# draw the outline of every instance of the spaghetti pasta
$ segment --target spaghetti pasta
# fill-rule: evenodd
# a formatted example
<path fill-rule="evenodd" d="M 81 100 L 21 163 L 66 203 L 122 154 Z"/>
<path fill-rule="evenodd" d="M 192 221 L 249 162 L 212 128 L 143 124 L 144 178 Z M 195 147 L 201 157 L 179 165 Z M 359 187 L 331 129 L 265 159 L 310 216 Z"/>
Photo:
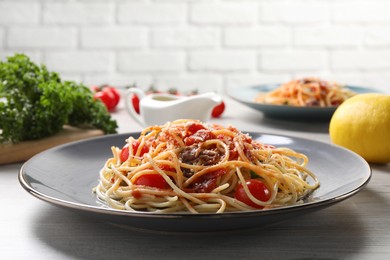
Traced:
<path fill-rule="evenodd" d="M 137 139 L 130 136 L 123 148 L 111 147 L 113 157 L 107 160 L 100 172 L 99 185 L 94 189 L 98 198 L 110 207 L 121 210 L 157 212 L 161 213 L 176 212 L 205 213 L 219 213 L 233 211 L 243 211 L 256 209 L 266 209 L 300 203 L 316 189 L 320 184 L 316 176 L 306 168 L 308 161 L 307 156 L 287 148 L 278 148 L 255 141 L 247 134 L 242 133 L 232 126 L 208 125 L 196 120 L 177 120 L 160 126 L 150 126 L 143 130 Z M 254 191 L 251 181 L 262 184 L 263 198 Z"/>
<path fill-rule="evenodd" d="M 355 94 L 354 92 L 336 83 L 322 80 L 318 78 L 305 78 L 301 79 L 293 80 L 283 84 L 274 90 L 267 93 L 260 93 L 254 101 L 267 104 L 296 106 L 311 107 L 315 106 L 320 107 L 337 106 Z"/>

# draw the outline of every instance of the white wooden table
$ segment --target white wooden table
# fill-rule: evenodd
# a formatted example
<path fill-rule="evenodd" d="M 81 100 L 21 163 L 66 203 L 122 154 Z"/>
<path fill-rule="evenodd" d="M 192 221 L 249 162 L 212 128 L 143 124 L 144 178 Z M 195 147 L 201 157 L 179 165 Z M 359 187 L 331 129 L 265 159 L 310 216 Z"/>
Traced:
<path fill-rule="evenodd" d="M 29 194 L 20 186 L 17 177 L 21 164 L 0 165 L 0 259 L 184 259 L 311 259 L 315 258 L 328 259 L 390 259 L 390 165 L 371 165 L 374 174 L 369 184 L 358 194 L 342 202 L 322 210 L 267 227 L 245 230 L 214 233 L 180 234 L 122 229 L 107 223 L 98 222 L 64 209 L 55 207 L 37 199 Z M 212 121 L 224 125 L 231 124 L 243 131 L 255 131 L 294 136 L 329 142 L 328 123 L 314 123 L 292 122 L 264 118 L 261 113 L 243 106 L 227 98 L 227 109 L 223 117 Z M 118 120 L 120 132 L 140 131 L 142 128 L 131 120 L 122 107 L 114 115 Z"/>

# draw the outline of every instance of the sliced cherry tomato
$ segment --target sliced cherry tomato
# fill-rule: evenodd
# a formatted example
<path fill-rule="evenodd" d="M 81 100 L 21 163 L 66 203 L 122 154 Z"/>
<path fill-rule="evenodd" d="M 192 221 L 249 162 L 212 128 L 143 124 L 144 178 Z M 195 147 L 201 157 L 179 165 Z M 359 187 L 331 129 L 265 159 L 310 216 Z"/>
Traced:
<path fill-rule="evenodd" d="M 128 159 L 129 155 L 129 147 L 127 143 L 122 149 L 120 153 L 120 158 L 121 162 L 125 162 Z"/>
<path fill-rule="evenodd" d="M 127 160 L 130 154 L 129 153 L 129 147 L 127 143 L 122 149 L 120 153 L 120 158 L 121 162 L 123 162 Z M 137 151 L 140 145 L 141 144 L 137 141 L 134 141 L 132 144 L 133 152 L 135 155 Z M 141 151 L 139 156 L 142 157 L 145 153 L 149 152 L 149 148 L 145 145 L 144 145 Z"/>
<path fill-rule="evenodd" d="M 162 165 L 158 167 L 164 171 L 169 171 L 174 172 L 175 170 L 175 168 L 168 165 Z"/>
<path fill-rule="evenodd" d="M 135 155 L 137 151 L 140 145 L 141 144 L 137 141 L 134 141 L 132 144 L 133 149 L 134 153 Z M 144 154 L 150 151 L 149 150 L 149 149 L 145 144 L 142 148 L 142 149 L 139 155 L 141 157 L 143 157 Z"/>
<path fill-rule="evenodd" d="M 264 202 L 269 200 L 271 196 L 271 193 L 265 184 L 261 181 L 257 179 L 251 179 L 246 182 L 246 183 L 248 187 L 251 194 L 257 199 Z M 244 188 L 243 188 L 242 184 L 240 184 L 237 189 L 235 193 L 235 198 L 240 201 L 252 207 L 261 209 L 264 207 L 256 204 L 252 201 L 250 199 L 245 192 Z"/>
<path fill-rule="evenodd" d="M 201 177 L 199 181 L 196 182 L 191 185 L 188 190 L 189 192 L 202 193 L 208 193 L 215 189 L 217 186 L 217 178 L 226 174 L 226 169 L 221 169 L 216 171 L 205 174 Z"/>
<path fill-rule="evenodd" d="M 137 95 L 133 94 L 131 99 L 132 103 L 133 106 L 135 111 L 139 114 L 140 112 L 140 104 L 139 106 L 140 101 Z"/>
<path fill-rule="evenodd" d="M 200 193 L 209 193 L 217 187 L 217 179 L 215 178 L 211 178 L 213 179 L 205 179 L 200 182 L 197 182 L 193 184 L 191 188 L 191 192 Z"/>
<path fill-rule="evenodd" d="M 190 123 L 186 125 L 186 136 L 189 136 L 194 134 L 198 131 L 202 129 L 206 129 L 204 125 L 199 123 Z"/>
<path fill-rule="evenodd" d="M 213 108 L 212 113 L 212 117 L 216 118 L 221 116 L 225 109 L 225 104 L 222 100 L 222 102 Z"/>
<path fill-rule="evenodd" d="M 158 188 L 159 189 L 166 189 L 170 187 L 163 177 L 159 174 L 143 174 L 135 180 L 134 184 L 136 185 L 140 185 Z"/>
<path fill-rule="evenodd" d="M 207 173 L 202 176 L 204 180 L 205 179 L 208 179 L 217 178 L 226 174 L 227 170 L 224 168 L 218 170 L 208 173 Z"/>
<path fill-rule="evenodd" d="M 214 134 L 210 131 L 206 129 L 201 129 L 192 135 L 188 137 L 187 136 L 184 140 L 186 146 L 189 146 L 195 143 L 202 142 L 215 138 L 215 134 Z"/>

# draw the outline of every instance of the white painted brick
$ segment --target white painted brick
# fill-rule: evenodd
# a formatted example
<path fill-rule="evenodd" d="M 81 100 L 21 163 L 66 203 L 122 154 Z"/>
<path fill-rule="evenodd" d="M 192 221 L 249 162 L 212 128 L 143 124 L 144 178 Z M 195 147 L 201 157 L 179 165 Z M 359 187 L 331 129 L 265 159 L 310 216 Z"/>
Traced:
<path fill-rule="evenodd" d="M 118 87 L 125 87 L 134 85 L 134 84 L 138 87 L 142 89 L 147 90 L 153 82 L 152 76 L 148 75 L 139 75 L 131 73 L 122 74 L 116 73 L 97 73 L 99 74 L 86 75 L 84 78 L 84 83 L 90 86 L 95 85 L 109 84 Z"/>
<path fill-rule="evenodd" d="M 191 22 L 202 24 L 218 24 L 222 25 L 227 24 L 253 24 L 257 22 L 258 18 L 258 7 L 257 3 L 251 2 L 246 2 L 245 4 L 239 3 L 235 3 L 226 2 L 222 3 L 195 3 L 191 5 L 190 14 L 190 18 Z"/>
<path fill-rule="evenodd" d="M 300 50 L 293 50 L 289 51 L 266 51 L 261 53 L 260 58 L 260 69 L 280 71 L 287 70 L 295 71 L 300 70 L 314 70 L 325 69 L 327 65 L 327 57 L 326 53 L 322 51 Z"/>
<path fill-rule="evenodd" d="M 96 51 L 64 51 L 60 52 L 47 52 L 45 55 L 45 62 L 50 70 L 69 73 L 78 73 L 101 72 L 107 72 L 112 66 L 113 61 L 109 53 L 102 52 Z"/>
<path fill-rule="evenodd" d="M 390 93 L 390 83 L 389 85 L 390 79 L 390 75 L 389 73 L 377 72 L 364 72 L 360 74 L 362 79 L 361 80 L 361 85 L 364 86 L 368 86 L 388 94 Z"/>
<path fill-rule="evenodd" d="M 77 43 L 77 33 L 76 29 L 71 28 L 51 27 L 50 28 L 44 27 L 28 28 L 25 27 L 21 28 L 11 28 L 8 33 L 7 44 L 10 48 L 20 48 L 31 49 L 42 48 L 40 49 L 49 48 L 54 48 L 75 47 Z"/>
<path fill-rule="evenodd" d="M 77 25 L 90 24 L 105 24 L 110 23 L 113 19 L 114 7 L 112 4 L 103 2 L 97 3 L 87 1 L 82 3 L 76 2 L 52 3 L 45 3 L 43 10 L 43 22 L 51 24 L 73 24 Z"/>
<path fill-rule="evenodd" d="M 390 9 L 390 3 L 386 1 L 381 2 L 373 1 L 365 1 L 361 2 L 355 2 L 339 3 L 335 2 L 332 7 L 333 20 L 337 22 L 363 22 L 367 23 L 386 22 L 390 22 L 390 17 L 389 13 Z"/>
<path fill-rule="evenodd" d="M 324 22 L 329 20 L 330 15 L 329 8 L 327 4 L 323 2 L 313 1 L 295 1 L 297 0 L 288 2 L 282 1 L 271 1 L 263 3 L 260 9 L 260 21 L 272 22 L 293 23 L 301 23 Z"/>
<path fill-rule="evenodd" d="M 390 25 L 385 25 L 387 26 L 372 26 L 366 27 L 363 29 L 364 35 L 364 42 L 367 46 L 378 47 L 389 47 L 390 45 Z"/>
<path fill-rule="evenodd" d="M 60 76 L 61 80 L 66 81 L 74 81 L 78 83 L 83 83 L 82 80 L 82 75 L 78 73 L 73 73 L 61 72 L 59 76 Z"/>
<path fill-rule="evenodd" d="M 256 65 L 256 56 L 254 52 L 248 51 L 199 51 L 190 53 L 189 58 L 189 69 L 196 71 L 217 71 L 221 72 L 238 71 L 249 71 L 255 69 Z"/>
<path fill-rule="evenodd" d="M 40 0 L 0 0 L 0 60 L 17 52 L 25 53 L 38 63 L 46 62 L 53 70 L 60 72 L 64 79 L 82 80 L 89 83 L 112 83 L 121 86 L 135 82 L 147 89 L 152 83 L 162 87 L 175 86 L 184 90 L 193 88 L 222 90 L 226 87 L 244 86 L 288 80 L 292 77 L 315 75 L 348 83 L 375 86 L 389 91 L 390 65 L 390 1 L 386 0 L 256 0 L 104 0 L 58 0 L 54 1 Z"/>
<path fill-rule="evenodd" d="M 118 3 L 118 14 L 117 18 L 120 23 L 132 23 L 161 25 L 162 24 L 178 24 L 182 23 L 186 20 L 187 8 L 185 4 L 179 3 L 155 3 L 151 4 L 147 3 L 123 3 L 125 4 Z"/>
<path fill-rule="evenodd" d="M 162 90 L 166 90 L 170 88 L 175 88 L 180 90 L 181 92 L 186 93 L 193 90 L 197 90 L 202 93 L 209 91 L 214 91 L 218 92 L 218 91 L 222 86 L 222 79 L 217 75 L 178 75 L 168 76 L 162 75 L 156 77 L 156 87 Z"/>
<path fill-rule="evenodd" d="M 4 32 L 4 31 L 1 27 L 0 30 L 0 51 L 2 47 L 3 49 L 5 39 Z M 1 54 L 1 50 L 0 52 Z"/>
<path fill-rule="evenodd" d="M 284 27 L 274 26 L 263 26 L 256 28 L 240 28 L 242 27 L 234 28 L 229 28 L 225 30 L 224 40 L 225 46 L 242 47 L 246 47 L 269 46 L 280 46 L 287 45 L 291 43 L 291 32 L 288 28 Z"/>
<path fill-rule="evenodd" d="M 27 55 L 32 61 L 38 64 L 42 64 L 42 55 L 39 53 L 35 51 L 23 51 L 23 54 Z M 22 52 L 17 52 L 9 50 L 3 51 L 4 50 L 0 51 L 0 60 L 5 61 L 6 61 L 7 57 L 10 57 L 15 55 L 15 53 L 20 53 Z"/>
<path fill-rule="evenodd" d="M 306 28 L 298 28 L 294 30 L 294 43 L 298 46 L 316 46 L 333 47 L 354 46 L 362 44 L 363 35 L 362 31 L 358 28 L 354 27 L 344 27 L 332 26 L 330 27 L 320 28 L 316 27 Z"/>
<path fill-rule="evenodd" d="M 361 86 L 368 87 L 362 83 L 362 73 L 360 72 L 348 71 L 342 70 L 340 71 L 332 71 L 328 78 L 331 80 L 332 80 L 341 84 L 353 86 Z"/>
<path fill-rule="evenodd" d="M 39 20 L 39 3 L 18 2 L 4 1 L 0 3 L 0 25 L 9 25 L 30 24 L 28 25 L 34 24 L 38 24 Z"/>
<path fill-rule="evenodd" d="M 331 53 L 331 69 L 367 69 L 371 70 L 380 69 L 390 69 L 390 51 L 386 50 L 382 51 L 383 50 L 365 51 L 353 51 L 347 50 L 349 51 L 335 51 Z"/>
<path fill-rule="evenodd" d="M 334 72 L 333 75 L 335 79 L 339 82 L 354 86 L 360 86 L 375 89 L 373 90 L 381 91 L 385 93 L 390 93 L 390 73 L 383 71 L 373 71 L 360 71 L 359 72 L 353 71 L 348 71 Z"/>
<path fill-rule="evenodd" d="M 80 33 L 81 43 L 81 47 L 92 48 L 98 47 L 109 48 L 124 48 L 145 47 L 148 42 L 148 37 L 147 30 L 144 28 L 106 27 L 101 28 L 99 27 L 91 27 L 89 28 L 83 28 Z"/>
<path fill-rule="evenodd" d="M 118 67 L 119 71 L 124 72 L 178 72 L 184 70 L 185 66 L 185 58 L 184 53 L 176 52 L 122 52 L 117 56 Z"/>
<path fill-rule="evenodd" d="M 186 48 L 209 47 L 215 47 L 219 46 L 220 42 L 219 30 L 212 28 L 158 28 L 156 29 L 152 29 L 152 37 L 151 41 L 153 47 L 176 48 Z"/>

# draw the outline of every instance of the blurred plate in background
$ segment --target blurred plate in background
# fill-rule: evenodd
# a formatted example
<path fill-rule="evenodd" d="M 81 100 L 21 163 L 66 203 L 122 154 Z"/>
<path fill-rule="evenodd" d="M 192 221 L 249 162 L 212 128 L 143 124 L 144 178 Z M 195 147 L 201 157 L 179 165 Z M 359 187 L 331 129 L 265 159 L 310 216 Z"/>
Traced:
<path fill-rule="evenodd" d="M 303 107 L 283 105 L 277 105 L 267 104 L 255 102 L 255 98 L 261 93 L 266 93 L 274 90 L 282 84 L 266 84 L 268 85 L 263 85 L 240 88 L 236 88 L 228 90 L 228 95 L 235 100 L 239 102 L 252 108 L 262 112 L 265 116 L 270 117 L 283 119 L 316 120 L 329 120 L 333 114 L 337 107 L 338 106 L 326 107 Z M 371 88 L 354 86 L 346 85 L 345 87 L 358 94 L 367 93 L 380 93 L 380 91 Z"/>

